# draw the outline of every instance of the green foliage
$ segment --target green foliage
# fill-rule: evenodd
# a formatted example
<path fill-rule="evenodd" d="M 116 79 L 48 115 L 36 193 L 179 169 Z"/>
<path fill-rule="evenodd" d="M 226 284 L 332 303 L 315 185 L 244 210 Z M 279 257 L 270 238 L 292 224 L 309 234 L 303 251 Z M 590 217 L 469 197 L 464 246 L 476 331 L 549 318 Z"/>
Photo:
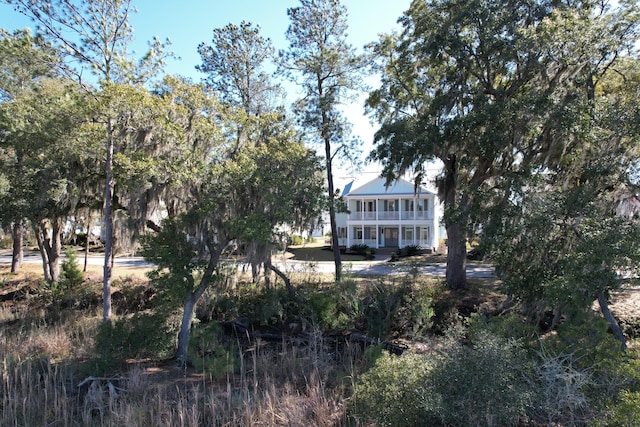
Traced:
<path fill-rule="evenodd" d="M 470 425 L 515 425 L 519 417 L 524 415 L 532 397 L 527 380 L 532 374 L 531 361 L 515 340 L 504 339 L 486 332 L 476 334 L 473 342 L 465 344 L 458 343 L 459 336 L 447 341 L 439 356 L 408 354 L 397 358 L 384 353 L 371 369 L 357 379 L 351 412 L 352 418 L 361 421 L 376 422 L 382 425 L 423 425 L 427 426 Z"/>
<path fill-rule="evenodd" d="M 402 255 L 407 256 L 413 256 L 417 255 L 421 253 L 422 249 L 419 245 L 411 244 L 413 245 L 408 245 L 404 247 L 401 251 Z"/>
<path fill-rule="evenodd" d="M 619 396 L 619 400 L 614 407 L 608 417 L 606 425 L 612 427 L 632 427 L 640 425 L 640 392 L 623 391 Z"/>
<path fill-rule="evenodd" d="M 427 412 L 427 403 L 432 397 L 428 388 L 429 376 L 432 365 L 432 358 L 425 355 L 409 354 L 397 357 L 384 352 L 377 359 L 372 367 L 357 379 L 354 392 L 348 412 L 350 418 L 358 425 L 366 425 L 373 424 L 383 426 L 433 426 L 437 420 Z"/>
<path fill-rule="evenodd" d="M 65 258 L 61 266 L 60 286 L 65 289 L 74 289 L 83 283 L 83 273 L 78 264 L 77 259 L 77 252 L 72 248 L 65 249 Z"/>
<path fill-rule="evenodd" d="M 362 314 L 365 331 L 375 337 L 382 338 L 388 336 L 393 327 L 398 314 L 405 301 L 405 297 L 411 290 L 410 286 L 398 285 L 380 280 L 380 281 L 366 287 L 362 299 Z"/>
<path fill-rule="evenodd" d="M 159 312 L 154 314 L 144 313 L 137 313 L 130 317 L 119 318 L 109 323 L 102 324 L 96 339 L 96 347 L 102 359 L 111 360 L 122 360 L 130 358 L 138 358 L 149 357 L 159 359 L 165 359 L 171 357 L 175 351 L 175 336 L 177 329 L 174 316 Z"/>
<path fill-rule="evenodd" d="M 428 409 L 446 425 L 515 425 L 519 417 L 524 413 L 532 398 L 527 381 L 531 374 L 531 362 L 517 341 L 496 336 L 488 331 L 476 333 L 471 343 L 465 345 L 456 341 L 461 337 L 454 337 L 455 341 L 449 344 L 434 364 L 428 379 L 429 391 L 438 397 L 431 401 L 436 404 Z"/>
<path fill-rule="evenodd" d="M 354 244 L 349 248 L 351 252 L 353 252 L 357 254 L 364 255 L 368 253 L 366 252 L 375 253 L 375 248 L 372 248 L 365 244 Z"/>
<path fill-rule="evenodd" d="M 478 332 L 489 331 L 499 337 L 506 339 L 522 340 L 531 344 L 536 343 L 539 336 L 538 326 L 529 324 L 523 316 L 515 313 L 510 313 L 503 315 L 487 317 L 477 313 L 473 313 L 470 317 L 466 319 L 470 334 L 473 335 Z"/>
<path fill-rule="evenodd" d="M 353 328 L 356 322 L 356 311 L 350 303 L 355 303 L 356 301 L 347 295 L 342 294 L 332 291 L 323 291 L 319 292 L 315 292 L 309 296 L 308 303 L 312 311 L 312 318 L 319 328 L 331 330 L 343 330 Z"/>
<path fill-rule="evenodd" d="M 219 337 L 221 329 L 218 323 L 214 322 L 204 324 L 199 323 L 194 325 L 190 336 L 189 355 L 189 359 L 197 371 L 202 372 L 206 372 L 216 379 L 224 379 L 233 374 L 240 368 L 240 364 L 238 360 L 238 350 L 235 345 L 223 342 Z"/>
<path fill-rule="evenodd" d="M 58 281 L 47 283 L 46 287 L 51 293 L 53 300 L 59 303 L 67 300 L 73 304 L 73 299 L 81 300 L 80 294 L 78 296 L 79 287 L 84 280 L 82 271 L 77 263 L 77 255 L 73 249 L 67 249 L 65 252 L 65 258 L 61 266 L 61 273 Z"/>
<path fill-rule="evenodd" d="M 303 242 L 303 238 L 299 235 L 295 234 L 289 236 L 289 244 L 295 246 L 302 245 L 304 241 Z"/>
<path fill-rule="evenodd" d="M 229 289 L 222 291 L 211 297 L 208 303 L 211 311 L 221 318 L 248 318 L 262 325 L 270 325 L 286 323 L 297 315 L 299 309 L 284 286 L 279 286 L 267 288 L 250 283 L 241 285 L 234 289 Z"/>

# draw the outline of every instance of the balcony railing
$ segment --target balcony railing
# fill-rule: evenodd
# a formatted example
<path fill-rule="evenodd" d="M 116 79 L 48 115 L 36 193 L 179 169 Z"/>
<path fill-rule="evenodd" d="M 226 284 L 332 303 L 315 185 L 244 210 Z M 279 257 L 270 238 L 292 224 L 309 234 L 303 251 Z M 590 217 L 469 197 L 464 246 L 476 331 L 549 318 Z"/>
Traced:
<path fill-rule="evenodd" d="M 379 214 L 378 219 L 383 220 L 398 220 L 399 218 L 399 212 L 397 211 L 380 211 Z"/>
<path fill-rule="evenodd" d="M 381 220 L 395 220 L 400 219 L 404 221 L 408 221 L 416 219 L 421 220 L 432 219 L 428 212 L 420 211 L 404 211 L 400 212 L 396 211 L 381 211 L 377 212 L 351 212 L 348 218 L 352 221 L 375 221 L 376 219 Z"/>

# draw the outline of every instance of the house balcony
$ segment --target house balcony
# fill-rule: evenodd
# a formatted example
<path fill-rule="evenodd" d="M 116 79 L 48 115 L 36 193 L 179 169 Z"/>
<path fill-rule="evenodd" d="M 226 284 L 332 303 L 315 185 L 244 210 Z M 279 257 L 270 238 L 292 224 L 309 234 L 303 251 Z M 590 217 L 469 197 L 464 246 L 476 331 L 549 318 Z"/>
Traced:
<path fill-rule="evenodd" d="M 396 220 L 407 221 L 424 220 L 428 220 L 432 219 L 428 213 L 423 211 L 404 211 L 400 212 L 396 211 L 381 211 L 377 212 L 351 212 L 348 216 L 349 221 L 357 221 Z"/>

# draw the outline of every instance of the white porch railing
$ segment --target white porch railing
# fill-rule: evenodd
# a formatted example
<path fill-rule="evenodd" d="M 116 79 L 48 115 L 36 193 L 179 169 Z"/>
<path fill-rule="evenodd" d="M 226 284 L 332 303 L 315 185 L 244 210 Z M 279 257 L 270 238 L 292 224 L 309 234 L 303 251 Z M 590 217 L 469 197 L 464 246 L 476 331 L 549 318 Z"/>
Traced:
<path fill-rule="evenodd" d="M 370 247 L 375 248 L 377 244 L 377 243 L 376 239 L 353 239 L 349 242 L 351 246 L 360 244 L 364 244 Z"/>
<path fill-rule="evenodd" d="M 400 212 L 396 211 L 386 211 L 372 212 L 369 211 L 365 212 L 351 212 L 348 217 L 351 221 L 375 221 L 376 219 L 381 220 L 426 220 L 431 219 L 427 212 L 413 211 L 404 211 Z"/>
<path fill-rule="evenodd" d="M 380 211 L 379 214 L 378 218 L 381 220 L 398 220 L 399 218 L 399 212 L 397 211 Z"/>

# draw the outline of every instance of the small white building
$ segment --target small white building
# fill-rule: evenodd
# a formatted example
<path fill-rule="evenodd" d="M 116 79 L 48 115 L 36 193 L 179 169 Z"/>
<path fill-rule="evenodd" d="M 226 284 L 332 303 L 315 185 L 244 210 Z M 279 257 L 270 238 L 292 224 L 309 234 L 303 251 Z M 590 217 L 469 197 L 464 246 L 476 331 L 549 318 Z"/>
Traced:
<path fill-rule="evenodd" d="M 355 180 L 349 182 L 345 185 L 342 196 L 346 203 L 347 213 L 337 213 L 336 218 L 340 247 L 349 248 L 353 245 L 362 244 L 375 248 L 402 248 L 409 245 L 416 245 L 425 249 L 438 250 L 440 239 L 440 229 L 441 207 L 436 194 L 425 187 L 415 188 L 413 183 L 400 178 L 387 188 L 384 179 L 379 177 L 360 182 Z"/>

